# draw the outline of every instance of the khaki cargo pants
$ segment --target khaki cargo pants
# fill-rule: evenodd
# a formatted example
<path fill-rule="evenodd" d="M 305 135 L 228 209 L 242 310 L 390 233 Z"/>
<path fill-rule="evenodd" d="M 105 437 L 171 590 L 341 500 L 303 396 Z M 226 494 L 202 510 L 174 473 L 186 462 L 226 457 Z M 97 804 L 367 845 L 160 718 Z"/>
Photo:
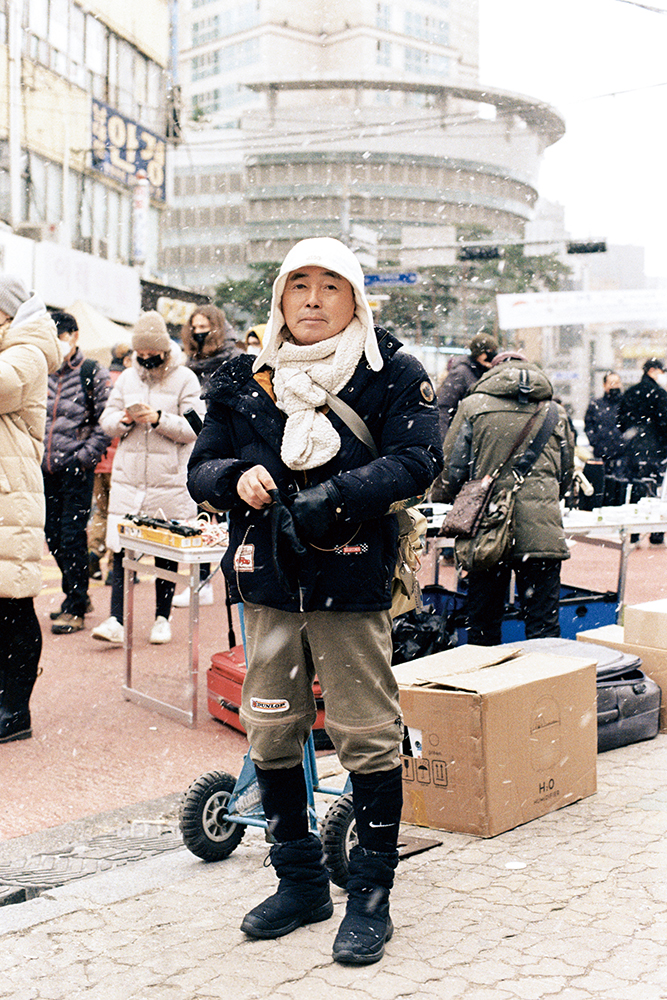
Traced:
<path fill-rule="evenodd" d="M 400 765 L 399 752 L 403 731 L 397 686 L 391 667 L 392 644 L 390 611 L 355 613 L 321 611 L 294 613 L 246 603 L 243 607 L 246 639 L 247 672 L 243 687 L 240 717 L 249 737 L 252 761 L 267 769 L 296 767 L 303 760 L 303 748 L 317 715 L 312 686 L 315 674 L 319 680 L 325 704 L 327 730 L 343 767 L 350 772 L 367 773 L 392 769 Z"/>

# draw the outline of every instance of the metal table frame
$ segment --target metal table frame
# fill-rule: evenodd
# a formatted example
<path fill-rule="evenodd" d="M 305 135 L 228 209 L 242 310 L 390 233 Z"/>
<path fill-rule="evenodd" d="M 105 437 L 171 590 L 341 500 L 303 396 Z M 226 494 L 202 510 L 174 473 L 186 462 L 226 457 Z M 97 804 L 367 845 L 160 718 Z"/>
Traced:
<path fill-rule="evenodd" d="M 190 548 L 182 548 L 124 536 L 123 540 L 125 551 L 123 560 L 124 574 L 124 623 L 125 681 L 122 687 L 124 698 L 194 728 L 197 723 L 198 672 L 199 668 L 199 591 L 202 585 L 199 578 L 200 563 L 218 564 L 227 547 L 221 546 L 202 546 Z M 134 573 L 140 569 L 144 573 L 167 580 L 188 585 L 190 589 L 188 648 L 188 660 L 191 689 L 191 703 L 189 711 L 169 704 L 140 691 L 132 685 L 133 630 L 134 624 Z M 149 555 L 188 565 L 188 575 L 139 562 L 143 555 Z"/>
<path fill-rule="evenodd" d="M 627 564 L 629 554 L 633 547 L 630 536 L 658 532 L 667 532 L 667 519 L 658 519 L 650 521 L 640 520 L 630 520 L 619 523 L 598 520 L 592 513 L 590 518 L 564 519 L 564 531 L 566 537 L 580 537 L 581 542 L 620 549 L 617 589 L 617 620 L 621 621 L 627 578 Z M 453 548 L 454 539 L 436 536 L 427 536 L 427 551 L 432 544 L 436 550 L 434 583 L 438 584 L 439 572 L 439 556 L 441 548 Z"/>
<path fill-rule="evenodd" d="M 630 536 L 658 532 L 667 532 L 667 520 L 643 521 L 635 520 L 619 523 L 600 521 L 592 516 L 589 520 L 573 520 L 568 523 L 568 519 L 564 517 L 564 529 L 566 537 L 582 536 L 580 540 L 585 543 L 616 548 L 620 550 L 617 589 L 617 621 L 621 619 L 624 603 L 627 578 L 627 563 L 629 554 L 633 547 Z M 619 535 L 618 540 L 609 536 Z"/>

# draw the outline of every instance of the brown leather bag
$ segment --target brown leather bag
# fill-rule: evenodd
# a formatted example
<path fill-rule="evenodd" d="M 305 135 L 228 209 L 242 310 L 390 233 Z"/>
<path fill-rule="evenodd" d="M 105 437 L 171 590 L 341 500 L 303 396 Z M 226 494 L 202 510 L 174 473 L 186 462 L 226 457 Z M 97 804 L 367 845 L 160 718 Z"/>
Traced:
<path fill-rule="evenodd" d="M 450 509 L 445 516 L 439 535 L 449 537 L 471 538 L 476 534 L 488 506 L 495 483 L 500 474 L 527 436 L 543 409 L 545 403 L 541 403 L 521 430 L 505 460 L 490 474 L 478 479 L 470 480 L 463 484 Z"/>
<path fill-rule="evenodd" d="M 496 476 L 487 475 L 482 478 L 467 481 L 462 487 L 445 517 L 439 535 L 447 537 L 471 537 L 475 535 L 488 505 L 495 482 Z"/>

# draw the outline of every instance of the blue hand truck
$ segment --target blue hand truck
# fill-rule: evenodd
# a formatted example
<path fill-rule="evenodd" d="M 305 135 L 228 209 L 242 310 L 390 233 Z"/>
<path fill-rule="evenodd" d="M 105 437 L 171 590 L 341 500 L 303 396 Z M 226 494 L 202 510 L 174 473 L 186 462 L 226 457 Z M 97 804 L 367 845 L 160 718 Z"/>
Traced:
<path fill-rule="evenodd" d="M 248 826 L 265 829 L 267 840 L 272 841 L 262 807 L 254 765 L 247 751 L 238 779 L 223 771 L 208 772 L 194 781 L 185 794 L 180 811 L 179 824 L 185 846 L 196 856 L 207 862 L 223 860 L 231 855 L 243 838 Z M 352 788 L 349 774 L 343 788 L 327 787 L 320 784 L 317 771 L 314 740 L 310 734 L 304 748 L 304 767 L 307 795 L 309 829 L 321 837 L 326 864 L 332 881 L 343 889 L 347 885 L 350 849 L 357 843 L 356 826 L 352 802 Z M 337 797 L 319 825 L 315 802 L 316 792 Z M 227 599 L 230 649 L 236 644 L 231 621 L 231 605 Z M 243 634 L 242 606 L 239 610 Z"/>

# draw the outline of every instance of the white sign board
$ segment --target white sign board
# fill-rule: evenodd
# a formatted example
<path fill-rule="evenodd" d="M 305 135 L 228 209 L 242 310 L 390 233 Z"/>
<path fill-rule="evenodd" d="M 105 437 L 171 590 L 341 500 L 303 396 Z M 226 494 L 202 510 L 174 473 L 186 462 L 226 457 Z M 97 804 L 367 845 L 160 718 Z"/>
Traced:
<path fill-rule="evenodd" d="M 640 290 L 594 291 L 574 291 L 547 293 L 501 294 L 496 296 L 500 329 L 507 329 L 584 324 L 589 323 L 611 323 L 637 321 L 667 326 L 667 290 Z"/>
<path fill-rule="evenodd" d="M 456 227 L 444 225 L 442 226 L 402 226 L 401 233 L 400 267 L 406 269 L 411 269 L 432 266 L 453 266 L 456 262 Z"/>
<path fill-rule="evenodd" d="M 34 286 L 42 299 L 50 306 L 66 309 L 74 300 L 83 299 L 104 315 L 119 323 L 134 323 L 138 317 L 141 309 L 141 295 L 140 276 L 135 269 L 63 246 L 48 242 L 34 244 Z"/>

